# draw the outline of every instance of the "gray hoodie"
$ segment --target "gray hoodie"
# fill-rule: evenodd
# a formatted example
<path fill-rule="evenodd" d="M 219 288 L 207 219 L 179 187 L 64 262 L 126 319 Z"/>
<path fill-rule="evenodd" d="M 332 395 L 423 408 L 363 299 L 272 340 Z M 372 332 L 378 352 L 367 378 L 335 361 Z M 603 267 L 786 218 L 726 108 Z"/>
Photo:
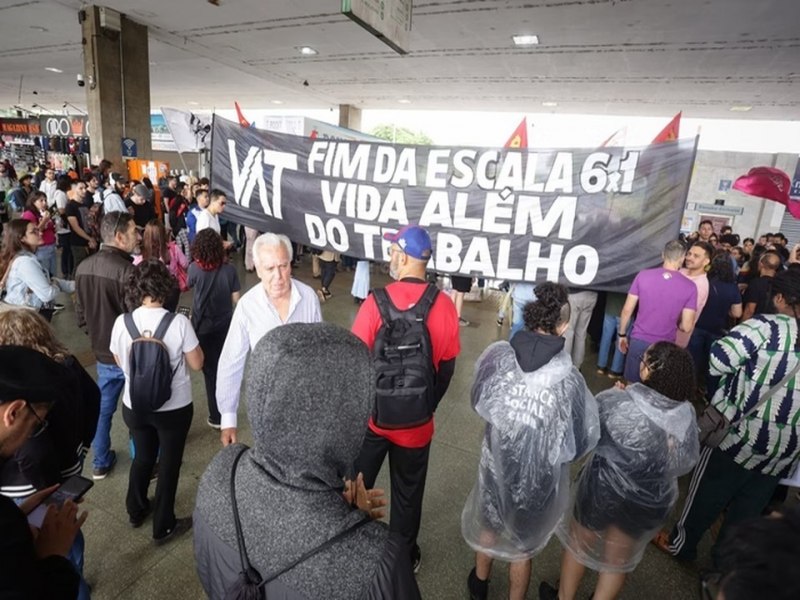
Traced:
<path fill-rule="evenodd" d="M 294 324 L 278 327 L 263 337 L 252 353 L 247 383 L 248 414 L 255 445 L 242 456 L 236 474 L 236 495 L 248 556 L 264 579 L 363 518 L 363 513 L 348 506 L 342 497 L 342 478 L 348 474 L 362 443 L 374 396 L 374 371 L 367 347 L 351 333 L 332 324 Z M 288 600 L 298 598 L 419 598 L 419 593 L 411 570 L 408 551 L 383 523 L 375 522 L 358 529 L 343 540 L 288 571 L 266 587 L 267 597 Z M 238 554 L 230 495 L 231 465 L 241 445 L 228 446 L 213 459 L 200 481 L 194 515 L 194 547 L 199 577 L 210 599 L 222 598 L 241 570 Z"/>

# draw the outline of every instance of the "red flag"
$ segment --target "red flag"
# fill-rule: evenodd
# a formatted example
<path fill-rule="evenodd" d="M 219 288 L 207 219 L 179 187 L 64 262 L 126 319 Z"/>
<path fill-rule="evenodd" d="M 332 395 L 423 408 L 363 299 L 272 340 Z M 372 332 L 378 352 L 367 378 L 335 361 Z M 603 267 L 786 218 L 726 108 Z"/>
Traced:
<path fill-rule="evenodd" d="M 514 131 L 504 146 L 505 148 L 522 149 L 527 149 L 528 145 L 527 128 L 527 124 L 526 117 L 523 117 L 523 119 Z"/>
<path fill-rule="evenodd" d="M 679 112 L 653 140 L 650 144 L 656 144 L 664 142 L 674 141 L 679 138 L 680 121 L 682 112 Z"/>
<path fill-rule="evenodd" d="M 238 119 L 241 126 L 248 128 L 250 127 L 250 123 L 244 116 L 237 101 L 234 101 L 234 103 Z"/>
<path fill-rule="evenodd" d="M 787 174 L 780 169 L 769 167 L 754 167 L 745 175 L 737 178 L 732 187 L 746 194 L 778 202 L 785 205 L 794 218 L 800 218 L 800 201 L 790 200 L 790 191 L 791 181 Z"/>

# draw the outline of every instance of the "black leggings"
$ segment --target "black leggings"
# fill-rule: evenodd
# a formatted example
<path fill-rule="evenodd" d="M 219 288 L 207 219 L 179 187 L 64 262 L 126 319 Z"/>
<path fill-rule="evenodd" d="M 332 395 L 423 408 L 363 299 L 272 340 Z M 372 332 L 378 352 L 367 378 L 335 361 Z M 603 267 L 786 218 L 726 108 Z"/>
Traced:
<path fill-rule="evenodd" d="M 327 290 L 329 290 L 329 287 L 333 280 L 336 274 L 336 261 L 326 261 L 320 260 L 321 276 L 321 286 Z"/>
<path fill-rule="evenodd" d="M 159 468 L 153 511 L 153 538 L 162 538 L 174 528 L 177 521 L 173 510 L 186 438 L 192 422 L 193 406 L 190 404 L 181 408 L 169 411 L 140 413 L 123 406 L 123 418 L 131 433 L 136 451 L 130 470 L 126 504 L 129 516 L 134 519 L 140 519 L 149 511 L 150 505 L 147 495 L 152 472 L 158 458 Z"/>
<path fill-rule="evenodd" d="M 205 384 L 207 398 L 209 418 L 213 424 L 220 424 L 221 416 L 217 405 L 215 392 L 216 388 L 218 363 L 227 334 L 227 328 L 207 333 L 198 333 L 199 343 L 204 355 L 204 363 L 202 368 Z"/>

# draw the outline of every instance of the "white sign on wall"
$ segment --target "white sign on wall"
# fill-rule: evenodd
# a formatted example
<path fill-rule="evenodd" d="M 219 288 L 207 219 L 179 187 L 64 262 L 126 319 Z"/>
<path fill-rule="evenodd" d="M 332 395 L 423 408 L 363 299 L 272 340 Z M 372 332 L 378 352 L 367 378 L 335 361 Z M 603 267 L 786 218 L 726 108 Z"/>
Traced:
<path fill-rule="evenodd" d="M 408 44 L 412 18 L 412 0 L 342 0 L 342 13 L 363 27 L 400 54 L 408 54 Z"/>

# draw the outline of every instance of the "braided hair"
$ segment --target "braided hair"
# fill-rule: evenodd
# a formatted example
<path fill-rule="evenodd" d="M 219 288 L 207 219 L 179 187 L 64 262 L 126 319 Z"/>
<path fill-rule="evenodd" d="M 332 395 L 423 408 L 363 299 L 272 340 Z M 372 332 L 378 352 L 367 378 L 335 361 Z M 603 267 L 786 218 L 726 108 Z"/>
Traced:
<path fill-rule="evenodd" d="M 694 364 L 690 354 L 684 349 L 671 342 L 662 341 L 655 343 L 648 347 L 643 358 L 649 372 L 648 380 L 641 382 L 646 386 L 675 401 L 681 402 L 693 399 L 695 391 L 694 376 Z"/>
<path fill-rule="evenodd" d="M 536 300 L 526 304 L 523 310 L 523 318 L 526 329 L 533 331 L 539 329 L 555 336 L 558 326 L 569 321 L 570 313 L 568 290 L 565 286 L 551 282 L 544 282 L 535 288 Z"/>
<path fill-rule="evenodd" d="M 792 267 L 786 270 L 781 271 L 772 278 L 771 285 L 771 298 L 773 301 L 776 294 L 780 293 L 784 301 L 791 309 L 798 326 L 798 334 L 795 341 L 795 351 L 800 353 L 800 316 L 797 314 L 800 309 L 800 268 Z"/>

